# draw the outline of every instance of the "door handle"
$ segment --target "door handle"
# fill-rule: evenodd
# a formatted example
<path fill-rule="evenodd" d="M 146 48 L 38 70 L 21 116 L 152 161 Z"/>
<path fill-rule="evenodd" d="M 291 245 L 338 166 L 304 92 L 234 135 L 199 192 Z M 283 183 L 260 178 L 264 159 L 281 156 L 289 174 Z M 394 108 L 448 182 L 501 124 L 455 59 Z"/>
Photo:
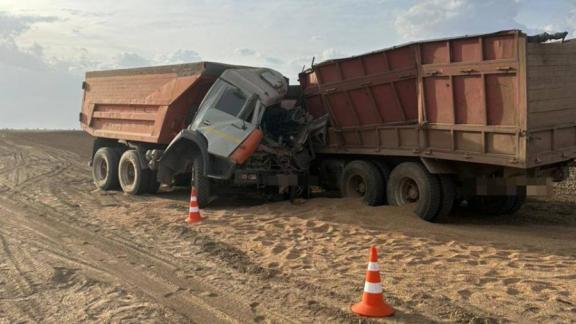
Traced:
<path fill-rule="evenodd" d="M 208 120 L 204 120 L 202 123 L 202 124 L 207 125 L 211 125 L 211 122 Z"/>

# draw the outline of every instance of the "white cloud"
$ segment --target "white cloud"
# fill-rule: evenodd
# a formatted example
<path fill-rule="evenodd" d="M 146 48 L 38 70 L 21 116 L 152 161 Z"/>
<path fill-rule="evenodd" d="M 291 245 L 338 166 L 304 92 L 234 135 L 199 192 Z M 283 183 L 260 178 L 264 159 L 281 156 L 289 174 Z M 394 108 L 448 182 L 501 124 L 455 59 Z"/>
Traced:
<path fill-rule="evenodd" d="M 33 24 L 41 22 L 52 22 L 57 19 L 53 17 L 31 16 L 20 16 L 10 15 L 0 11 L 0 65 L 26 69 L 40 70 L 49 68 L 49 64 L 47 64 L 43 48 L 39 44 L 35 43 L 28 47 L 22 47 L 17 45 L 16 40 L 17 37 L 31 28 Z"/>
<path fill-rule="evenodd" d="M 240 56 L 260 56 L 260 54 L 256 51 L 252 49 L 248 48 L 236 48 L 234 51 L 234 53 Z"/>
<path fill-rule="evenodd" d="M 117 67 L 121 68 L 142 67 L 150 65 L 151 61 L 147 59 L 136 53 L 130 52 L 123 52 L 115 56 L 114 62 Z"/>
<path fill-rule="evenodd" d="M 81 78 L 70 73 L 67 65 L 57 60 L 45 56 L 43 47 L 35 43 L 28 47 L 19 46 L 16 41 L 18 37 L 37 23 L 43 22 L 48 23 L 56 20 L 52 18 L 28 16 L 17 16 L 0 13 L 0 75 L 0 88 L 2 92 L 0 99 L 0 109 L 2 118 L 0 118 L 0 127 L 42 128 L 67 127 L 76 126 L 75 120 L 77 115 L 71 108 L 79 103 L 81 94 L 80 85 Z"/>
<path fill-rule="evenodd" d="M 110 65 L 102 65 L 96 67 L 102 69 L 125 68 L 142 67 L 146 66 L 159 65 L 180 64 L 185 63 L 197 62 L 202 60 L 201 56 L 197 52 L 192 50 L 179 49 L 171 53 L 158 55 L 152 58 L 149 58 L 134 52 L 122 52 L 114 57 L 113 63 Z"/>
<path fill-rule="evenodd" d="M 187 49 L 179 49 L 167 55 L 162 55 L 155 60 L 158 64 L 175 64 L 195 62 L 201 61 L 202 59 L 199 53 L 195 51 Z"/>
<path fill-rule="evenodd" d="M 514 0 L 426 0 L 419 2 L 400 13 L 395 20 L 395 27 L 397 31 L 405 40 L 419 40 L 431 37 L 442 37 L 469 34 L 491 32 L 507 29 L 524 29 L 526 28 L 515 20 L 520 10 L 520 1 Z"/>
<path fill-rule="evenodd" d="M 328 60 L 345 57 L 346 55 L 342 52 L 333 48 L 329 48 L 324 50 L 323 50 L 319 56 L 318 55 L 316 63 L 323 61 Z"/>
<path fill-rule="evenodd" d="M 7 14 L 6 12 L 0 11 L 0 39 L 6 40 L 10 40 L 28 30 L 33 24 L 41 22 L 53 22 L 57 20 L 57 17 L 47 16 L 34 16 L 26 15 L 16 16 Z"/>
<path fill-rule="evenodd" d="M 42 56 L 42 50 L 35 48 L 20 48 L 13 42 L 0 42 L 0 66 L 7 67 L 9 66 L 15 68 L 34 70 L 45 70 L 49 69 L 49 65 L 47 64 Z"/>

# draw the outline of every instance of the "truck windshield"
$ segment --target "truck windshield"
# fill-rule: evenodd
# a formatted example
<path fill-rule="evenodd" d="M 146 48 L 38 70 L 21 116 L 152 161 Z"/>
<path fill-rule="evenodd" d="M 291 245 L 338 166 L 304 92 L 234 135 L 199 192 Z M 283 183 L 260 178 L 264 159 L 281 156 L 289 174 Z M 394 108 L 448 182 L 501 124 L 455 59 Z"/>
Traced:
<path fill-rule="evenodd" d="M 226 113 L 234 116 L 238 116 L 240 112 L 247 100 L 246 96 L 238 89 L 222 81 L 222 93 L 219 100 L 215 105 L 214 108 Z"/>

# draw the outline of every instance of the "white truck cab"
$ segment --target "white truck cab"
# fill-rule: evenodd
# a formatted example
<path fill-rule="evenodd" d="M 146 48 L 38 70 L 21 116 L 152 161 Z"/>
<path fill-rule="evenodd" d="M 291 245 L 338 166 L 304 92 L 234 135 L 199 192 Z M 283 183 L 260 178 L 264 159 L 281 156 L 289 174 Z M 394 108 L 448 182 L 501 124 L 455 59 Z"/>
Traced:
<path fill-rule="evenodd" d="M 259 68 L 249 68 L 245 69 L 234 69 L 226 70 L 212 86 L 202 102 L 196 116 L 189 129 L 200 132 L 208 141 L 208 153 L 225 158 L 230 157 L 233 153 L 259 126 L 266 107 L 272 106 L 280 103 L 287 93 L 288 87 L 288 82 L 281 74 L 271 69 Z"/>
<path fill-rule="evenodd" d="M 286 109 L 282 104 L 289 92 L 288 80 L 278 72 L 267 68 L 232 68 L 224 71 L 206 94 L 191 124 L 177 135 L 164 151 L 157 164 L 158 178 L 169 180 L 175 174 L 190 170 L 192 177 L 192 185 L 198 189 L 198 200 L 201 205 L 211 200 L 210 196 L 219 184 L 244 186 L 269 187 L 276 187 L 278 192 L 285 192 L 299 185 L 308 172 L 307 163 L 312 160 L 313 153 L 308 143 L 309 119 L 303 118 L 303 110 L 297 107 Z"/>

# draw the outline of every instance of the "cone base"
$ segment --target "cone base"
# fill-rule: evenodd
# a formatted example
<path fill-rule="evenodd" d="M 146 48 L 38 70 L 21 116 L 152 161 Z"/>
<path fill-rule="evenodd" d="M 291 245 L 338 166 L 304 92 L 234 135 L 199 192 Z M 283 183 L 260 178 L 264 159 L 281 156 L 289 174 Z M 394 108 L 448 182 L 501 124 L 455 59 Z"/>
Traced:
<path fill-rule="evenodd" d="M 394 313 L 394 309 L 383 301 L 382 301 L 376 305 L 369 305 L 363 302 L 360 302 L 351 306 L 351 310 L 355 313 L 362 316 L 373 317 L 383 317 L 392 316 Z"/>
<path fill-rule="evenodd" d="M 192 224 L 197 223 L 201 221 L 202 221 L 202 217 L 200 216 L 190 216 L 185 220 L 186 222 L 187 223 Z"/>

